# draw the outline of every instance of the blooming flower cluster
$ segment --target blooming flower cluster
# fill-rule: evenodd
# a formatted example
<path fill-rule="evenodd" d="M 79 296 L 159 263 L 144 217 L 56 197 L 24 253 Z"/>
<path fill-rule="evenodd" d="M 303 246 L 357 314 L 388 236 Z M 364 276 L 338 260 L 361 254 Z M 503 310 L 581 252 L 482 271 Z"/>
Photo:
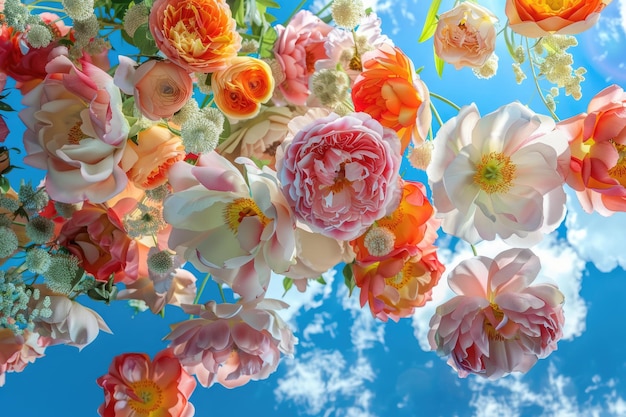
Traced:
<path fill-rule="evenodd" d="M 165 0 L 146 2 L 62 1 L 58 15 L 41 13 L 38 5 L 9 0 L 0 2 L 0 91 L 9 81 L 21 91 L 23 138 L 13 138 L 0 117 L 0 141 L 22 142 L 26 155 L 20 163 L 46 171 L 40 184 L 23 183 L 14 189 L 5 176 L 11 169 L 11 148 L 0 148 L 0 254 L 6 269 L 0 272 L 0 386 L 9 372 L 19 372 L 55 344 L 85 347 L 103 331 L 111 331 L 100 315 L 82 304 L 87 298 L 108 303 L 124 300 L 159 314 L 169 305 L 191 316 L 161 336 L 169 345 L 152 359 L 140 352 L 115 356 L 107 373 L 96 381 L 105 391 L 100 416 L 192 416 L 195 410 L 189 399 L 197 381 L 203 388 L 218 384 L 231 388 L 271 376 L 284 356 L 294 355 L 298 338 L 280 315 L 287 303 L 266 297 L 270 280 L 282 275 L 285 287 L 307 292 L 308 283 L 334 267 L 343 267 L 346 285 L 379 321 L 407 319 L 432 299 L 433 287 L 447 283 L 457 295 L 439 306 L 431 321 L 430 345 L 462 378 L 470 374 L 493 378 L 526 371 L 557 348 L 564 322 L 563 295 L 554 284 L 531 285 L 541 266 L 531 248 L 560 226 L 566 214 L 565 187 L 572 187 L 585 210 L 607 215 L 626 210 L 626 95 L 621 87 L 611 85 L 590 100 L 587 112 L 559 121 L 553 99 L 561 88 L 579 100 L 584 68 L 574 70 L 567 49 L 575 44 L 574 36 L 592 26 L 610 0 L 545 2 L 509 0 L 501 6 L 509 22 L 500 24 L 495 12 L 472 1 L 455 2 L 449 10 L 430 9 L 419 41 L 432 41 L 439 74 L 447 62 L 456 69 L 469 68 L 481 79 L 497 72 L 496 44 L 500 33 L 512 56 L 515 76 L 521 81 L 526 58 L 537 83 L 536 67 L 556 91 L 542 97 L 549 117 L 518 102 L 508 103 L 483 116 L 471 101 L 460 107 L 429 90 L 412 59 L 381 30 L 381 19 L 356 0 L 333 0 L 330 14 L 297 9 L 285 24 L 274 24 L 271 1 Z M 473 244 L 500 239 L 505 249 L 496 257 L 474 256 L 447 272 L 438 254 L 438 238 L 443 234 Z M 233 300 L 205 300 L 202 291 L 209 280 L 232 291 Z M 431 99 L 451 104 L 458 114 L 443 122 Z M 406 178 L 403 160 L 428 176 L 424 183 Z M 123 30 L 121 40 L 110 35 Z"/>

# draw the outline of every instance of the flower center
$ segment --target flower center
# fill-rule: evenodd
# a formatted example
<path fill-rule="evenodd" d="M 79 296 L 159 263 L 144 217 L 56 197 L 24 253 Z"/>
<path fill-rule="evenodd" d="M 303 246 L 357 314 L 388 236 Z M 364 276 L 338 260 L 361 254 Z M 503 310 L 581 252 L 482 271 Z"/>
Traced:
<path fill-rule="evenodd" d="M 71 127 L 68 133 L 68 143 L 74 145 L 78 145 L 82 139 L 88 138 L 88 136 L 84 134 L 82 130 L 81 131 L 82 121 L 78 121 L 75 125 Z"/>
<path fill-rule="evenodd" d="M 624 145 L 610 141 L 613 145 L 618 153 L 618 160 L 614 166 L 608 170 L 608 174 L 613 178 L 619 182 L 624 186 L 626 186 L 626 145 Z"/>
<path fill-rule="evenodd" d="M 255 201 L 249 198 L 239 198 L 226 206 L 223 213 L 225 222 L 234 233 L 237 233 L 240 225 L 244 218 L 256 216 L 258 219 L 264 226 L 268 224 L 270 220 L 260 210 Z"/>
<path fill-rule="evenodd" d="M 394 249 L 395 236 L 387 227 L 377 227 L 375 226 L 368 231 L 364 239 L 364 244 L 369 253 L 373 256 L 384 256 L 390 253 Z"/>
<path fill-rule="evenodd" d="M 530 2 L 529 7 L 533 9 L 537 13 L 544 16 L 550 16 L 559 15 L 566 11 L 573 9 L 584 1 L 578 0 L 539 0 Z"/>
<path fill-rule="evenodd" d="M 497 304 L 491 303 L 489 307 L 485 311 L 487 316 L 484 321 L 483 326 L 489 340 L 494 341 L 502 341 L 506 339 L 495 329 L 504 317 L 504 314 Z"/>
<path fill-rule="evenodd" d="M 130 384 L 130 387 L 135 397 L 128 400 L 128 406 L 134 410 L 140 416 L 149 416 L 153 412 L 159 409 L 163 402 L 163 394 L 161 389 L 153 380 L 142 380 Z"/>
<path fill-rule="evenodd" d="M 410 261 L 405 262 L 401 271 L 394 276 L 385 278 L 385 284 L 400 290 L 417 278 L 420 287 L 426 284 L 429 278 L 420 262 L 415 262 L 408 260 Z"/>
<path fill-rule="evenodd" d="M 511 161 L 509 157 L 501 153 L 492 152 L 486 155 L 483 155 L 481 160 L 476 167 L 476 172 L 473 178 L 474 182 L 484 191 L 489 194 L 496 193 L 506 193 L 510 188 L 512 181 L 515 177 L 516 166 Z"/>

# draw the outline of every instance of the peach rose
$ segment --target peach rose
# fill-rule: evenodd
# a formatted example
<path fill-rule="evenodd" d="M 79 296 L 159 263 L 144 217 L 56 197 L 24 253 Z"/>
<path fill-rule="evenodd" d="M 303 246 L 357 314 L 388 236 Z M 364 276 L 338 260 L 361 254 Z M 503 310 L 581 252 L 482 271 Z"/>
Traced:
<path fill-rule="evenodd" d="M 466 67 L 478 68 L 484 65 L 495 49 L 496 33 L 495 24 L 498 19 L 491 11 L 477 4 L 465 2 L 440 15 L 434 37 L 434 46 L 436 54 L 447 63 L 454 65 L 456 69 Z"/>
<path fill-rule="evenodd" d="M 167 183 L 169 168 L 175 163 L 184 159 L 185 149 L 179 136 L 175 135 L 168 129 L 159 125 L 155 125 L 138 133 L 137 143 L 129 140 L 125 149 L 121 164 L 129 179 L 138 187 L 144 189 L 151 189 Z"/>
<path fill-rule="evenodd" d="M 432 117 L 430 106 L 429 90 L 416 73 L 412 61 L 399 48 L 384 44 L 379 49 L 373 50 L 362 55 L 363 72 L 356 78 L 352 90 L 352 95 L 355 111 L 368 113 L 384 126 L 395 130 L 400 138 L 402 143 L 401 152 L 403 153 L 411 141 L 415 144 L 421 144 L 428 134 Z"/>
<path fill-rule="evenodd" d="M 210 73 L 226 67 L 231 59 L 235 57 L 241 46 L 241 37 L 236 30 L 236 22 L 232 17 L 230 8 L 225 0 L 156 0 L 152 6 L 149 18 L 149 27 L 158 47 L 165 56 L 190 72 Z"/>
<path fill-rule="evenodd" d="M 212 74 L 211 83 L 215 104 L 228 117 L 234 119 L 247 119 L 255 116 L 260 112 L 261 103 L 266 103 L 272 96 L 274 89 L 274 79 L 269 65 L 262 60 L 247 56 L 240 56 L 232 59 L 229 66 L 222 70 L 217 70 Z"/>
<path fill-rule="evenodd" d="M 193 92 L 193 83 L 188 71 L 170 61 L 150 60 L 136 67 L 136 62 L 128 57 L 119 56 L 119 65 L 114 78 L 116 84 L 125 94 L 134 95 L 136 106 L 144 116 L 151 120 L 169 119 L 189 100 Z"/>
<path fill-rule="evenodd" d="M 510 28 L 515 32 L 527 37 L 536 38 L 552 34 L 575 35 L 588 29 L 596 23 L 602 10 L 612 0 L 560 0 L 548 2 L 540 2 L 529 0 L 506 0 L 505 12 L 508 19 Z"/>

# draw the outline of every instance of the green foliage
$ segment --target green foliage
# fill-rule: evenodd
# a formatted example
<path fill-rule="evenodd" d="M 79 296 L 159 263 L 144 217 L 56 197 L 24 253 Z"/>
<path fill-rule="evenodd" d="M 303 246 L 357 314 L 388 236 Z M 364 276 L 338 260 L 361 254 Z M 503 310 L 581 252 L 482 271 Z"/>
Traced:
<path fill-rule="evenodd" d="M 431 38 L 434 34 L 438 20 L 437 13 L 441 4 L 441 0 L 433 0 L 428 10 L 426 18 L 423 27 L 423 29 L 417 41 L 421 43 Z"/>
<path fill-rule="evenodd" d="M 87 291 L 87 295 L 91 298 L 97 301 L 104 301 L 107 305 L 112 301 L 114 301 L 118 292 L 118 288 L 114 285 L 113 276 L 111 276 L 107 282 L 98 281 L 95 287 Z M 83 269 L 79 269 L 82 277 Z"/>
<path fill-rule="evenodd" d="M 437 55 L 435 51 L 433 51 L 434 58 L 435 68 L 439 77 L 441 78 L 442 76 L 444 66 L 445 62 Z"/>
<path fill-rule="evenodd" d="M 293 279 L 286 277 L 283 280 L 283 287 L 284 289 L 283 298 L 287 293 L 292 287 L 293 285 Z"/>
<path fill-rule="evenodd" d="M 353 273 L 352 266 L 351 264 L 346 264 L 343 269 L 344 282 L 349 292 L 349 296 L 351 296 L 353 291 L 356 286 L 356 282 L 355 282 Z"/>
<path fill-rule="evenodd" d="M 133 44 L 140 50 L 140 54 L 149 56 L 157 53 L 158 49 L 150 31 L 148 23 L 144 23 L 137 28 L 134 34 L 133 39 Z"/>

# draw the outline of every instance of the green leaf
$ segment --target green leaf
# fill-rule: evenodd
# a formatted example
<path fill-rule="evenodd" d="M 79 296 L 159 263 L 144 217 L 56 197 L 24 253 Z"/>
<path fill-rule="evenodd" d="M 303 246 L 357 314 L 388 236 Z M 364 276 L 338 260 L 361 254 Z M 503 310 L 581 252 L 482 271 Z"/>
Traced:
<path fill-rule="evenodd" d="M 234 0 L 230 6 L 232 15 L 236 22 L 239 27 L 245 27 L 245 9 L 243 0 Z"/>
<path fill-rule="evenodd" d="M 158 49 L 155 42 L 149 29 L 148 23 L 144 23 L 137 28 L 134 34 L 133 39 L 133 43 L 139 50 L 141 55 L 153 55 L 157 53 Z"/>
<path fill-rule="evenodd" d="M 435 67 L 438 75 L 441 79 L 443 71 L 445 62 L 434 52 L 434 57 Z"/>
<path fill-rule="evenodd" d="M 0 189 L 2 193 L 3 194 L 4 194 L 8 192 L 10 188 L 10 183 L 6 177 L 2 176 L 0 176 Z"/>
<path fill-rule="evenodd" d="M 326 285 L 327 284 L 323 277 L 324 276 L 321 276 L 316 279 L 317 282 L 323 285 Z"/>
<path fill-rule="evenodd" d="M 421 43 L 432 37 L 434 34 L 438 20 L 437 15 L 441 2 L 441 0 L 432 0 L 431 4 L 428 10 L 424 25 L 421 33 L 417 41 Z"/>
<path fill-rule="evenodd" d="M 273 51 L 275 42 L 278 37 L 276 30 L 272 27 L 268 26 L 266 30 L 263 32 L 263 36 L 261 40 L 259 48 L 259 52 L 260 58 L 269 58 L 273 57 Z"/>
<path fill-rule="evenodd" d="M 4 102 L 0 101 L 0 111 L 15 111 L 10 105 Z"/>
<path fill-rule="evenodd" d="M 356 282 L 355 282 L 352 269 L 352 265 L 350 264 L 346 264 L 343 269 L 344 282 L 349 291 L 349 296 L 351 296 L 353 291 L 356 286 Z"/>
<path fill-rule="evenodd" d="M 292 287 L 293 285 L 293 279 L 286 277 L 283 280 L 283 287 L 285 291 L 284 291 L 283 296 L 283 298 Z"/>

